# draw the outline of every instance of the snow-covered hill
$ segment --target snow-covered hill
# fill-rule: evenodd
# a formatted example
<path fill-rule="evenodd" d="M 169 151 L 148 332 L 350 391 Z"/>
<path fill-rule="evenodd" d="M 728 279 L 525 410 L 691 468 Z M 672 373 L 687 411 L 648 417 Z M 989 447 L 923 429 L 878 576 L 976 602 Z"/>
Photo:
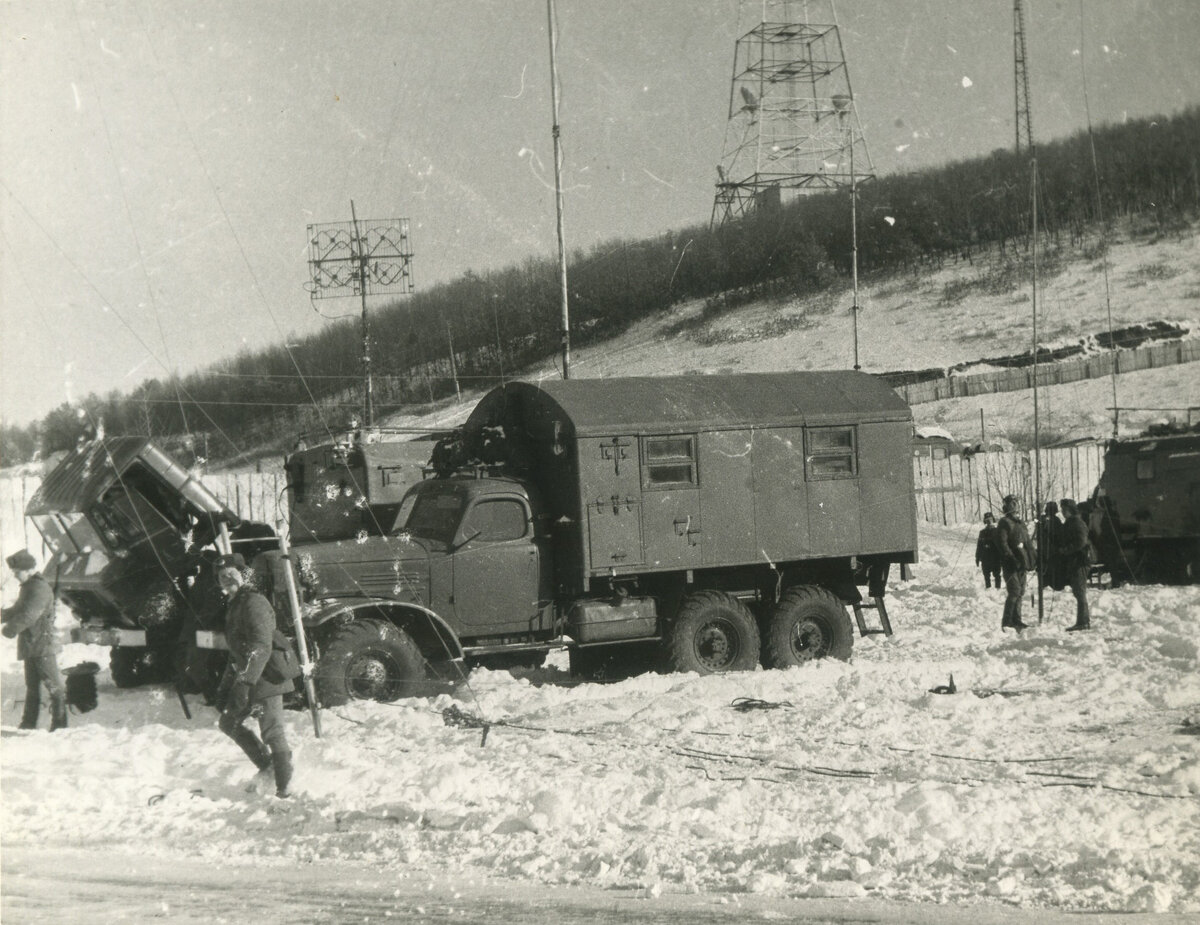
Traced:
<path fill-rule="evenodd" d="M 73 718 L 65 732 L 15 732 L 22 676 L 12 640 L 0 643 L 3 690 L 2 833 L 5 846 L 87 846 L 115 854 L 163 851 L 213 859 L 359 860 L 386 877 L 429 870 L 560 884 L 642 887 L 650 898 L 667 892 L 757 893 L 1200 914 L 1200 587 L 1093 590 L 1093 632 L 1066 634 L 1074 607 L 1069 595 L 1048 593 L 1043 624 L 1019 637 L 1000 631 L 1001 591 L 985 591 L 974 567 L 971 528 L 923 528 L 917 576 L 889 597 L 894 636 L 858 639 L 851 662 L 713 677 L 650 674 L 610 684 L 574 684 L 561 657 L 518 676 L 479 669 L 453 693 L 386 704 L 359 703 L 323 712 L 324 737 L 315 739 L 306 712 L 287 715 L 298 767 L 297 796 L 290 802 L 244 792 L 253 770 L 195 697 L 189 722 L 169 687 L 116 690 L 102 671 L 99 709 Z M 488 732 L 443 722 L 450 707 L 493 724 Z M 61 662 L 104 658 L 104 650 L 71 646 Z M 930 693 L 953 677 L 956 694 Z M 735 709 L 738 698 L 754 698 L 758 709 Z"/>

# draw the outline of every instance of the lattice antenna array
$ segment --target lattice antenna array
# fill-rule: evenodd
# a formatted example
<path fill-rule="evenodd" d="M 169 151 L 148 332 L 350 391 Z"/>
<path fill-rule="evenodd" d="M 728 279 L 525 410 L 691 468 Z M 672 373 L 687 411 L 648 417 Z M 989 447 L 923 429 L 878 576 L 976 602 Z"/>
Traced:
<path fill-rule="evenodd" d="M 1016 154 L 1021 155 L 1022 146 L 1032 154 L 1034 150 L 1031 122 L 1030 101 L 1028 82 L 1025 32 L 1022 0 L 1014 0 L 1014 58 Z"/>
<path fill-rule="evenodd" d="M 410 294 L 413 290 L 411 266 L 413 254 L 409 245 L 408 219 L 402 218 L 379 220 L 358 220 L 351 201 L 352 221 L 308 225 L 310 280 L 307 287 L 312 300 L 337 296 L 358 295 L 361 303 L 362 352 L 364 425 L 369 428 L 374 425 L 374 403 L 367 296 L 382 294 Z"/>
<path fill-rule="evenodd" d="M 762 10 L 763 20 L 736 41 L 727 128 L 712 217 L 713 225 L 782 203 L 785 193 L 792 196 L 811 191 L 850 187 L 874 177 L 873 167 L 858 117 L 833 4 L 790 0 L 749 4 Z M 814 13 L 828 17 L 820 22 L 811 18 Z"/>

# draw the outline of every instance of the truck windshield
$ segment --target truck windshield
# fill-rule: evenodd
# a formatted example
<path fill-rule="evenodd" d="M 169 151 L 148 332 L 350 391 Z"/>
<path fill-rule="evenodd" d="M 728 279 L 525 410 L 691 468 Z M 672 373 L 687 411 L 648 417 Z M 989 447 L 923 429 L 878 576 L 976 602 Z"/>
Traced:
<path fill-rule="evenodd" d="M 102 550 L 106 547 L 91 524 L 81 512 L 57 514 L 36 515 L 31 518 L 47 545 L 57 553 L 72 554 L 97 550 Z"/>
<path fill-rule="evenodd" d="M 410 494 L 403 503 L 399 520 L 403 522 L 404 531 L 415 536 L 449 544 L 453 539 L 461 520 L 466 501 L 465 493 L 455 486 L 447 486 L 430 488 Z M 404 519 L 406 508 L 408 516 Z"/>

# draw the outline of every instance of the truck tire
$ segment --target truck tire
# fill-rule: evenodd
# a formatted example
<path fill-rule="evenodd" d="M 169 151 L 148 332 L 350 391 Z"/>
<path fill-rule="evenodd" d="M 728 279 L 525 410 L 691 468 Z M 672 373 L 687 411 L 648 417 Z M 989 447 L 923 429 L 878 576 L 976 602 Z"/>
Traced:
<path fill-rule="evenodd" d="M 849 660 L 853 644 L 853 632 L 850 619 L 841 600 L 829 590 L 813 586 L 796 586 L 786 591 L 772 612 L 767 627 L 764 651 L 764 664 L 770 668 L 787 668 L 827 657 Z"/>
<path fill-rule="evenodd" d="M 674 671 L 708 674 L 728 671 L 751 670 L 757 665 L 760 643 L 757 626 L 748 608 L 737 598 L 721 591 L 703 591 L 690 594 L 684 598 L 677 616 L 667 633 L 666 645 L 668 666 Z"/>
<path fill-rule="evenodd" d="M 116 687 L 124 689 L 136 687 L 144 684 L 165 681 L 171 677 L 173 662 L 171 649 L 136 646 L 117 646 L 110 649 L 110 674 Z"/>
<path fill-rule="evenodd" d="M 318 699 L 323 706 L 336 706 L 354 700 L 393 701 L 402 697 L 421 695 L 423 683 L 427 677 L 425 660 L 416 644 L 406 632 L 386 621 L 377 619 L 362 619 L 340 625 L 332 630 L 313 672 Z"/>

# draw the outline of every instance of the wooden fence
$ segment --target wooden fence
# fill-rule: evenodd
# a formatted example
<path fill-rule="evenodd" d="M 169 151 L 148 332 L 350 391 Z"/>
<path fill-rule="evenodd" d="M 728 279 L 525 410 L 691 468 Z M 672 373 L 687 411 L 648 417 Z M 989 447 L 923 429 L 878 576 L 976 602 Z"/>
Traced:
<path fill-rule="evenodd" d="M 1026 514 L 1031 520 L 1035 505 L 1035 486 L 1040 483 L 1040 497 L 1043 501 L 1070 498 L 1081 500 L 1089 497 L 1099 480 L 1103 467 L 1104 446 L 1096 444 L 1040 450 L 1040 481 L 1032 451 L 978 453 L 970 457 L 952 456 L 942 459 L 932 459 L 927 456 L 914 457 L 914 479 L 917 496 L 918 520 L 946 525 L 981 521 L 984 513 L 991 511 L 999 516 L 1002 498 L 1011 493 L 1023 499 Z"/>
<path fill-rule="evenodd" d="M 1038 388 L 1111 376 L 1115 363 L 1119 374 L 1183 364 L 1200 361 L 1200 339 L 1188 339 L 1067 359 L 1039 365 L 1037 372 Z M 894 390 L 910 404 L 995 393 L 1029 389 L 1033 387 L 1033 368 L 1027 367 L 950 376 L 913 384 L 894 386 Z"/>

